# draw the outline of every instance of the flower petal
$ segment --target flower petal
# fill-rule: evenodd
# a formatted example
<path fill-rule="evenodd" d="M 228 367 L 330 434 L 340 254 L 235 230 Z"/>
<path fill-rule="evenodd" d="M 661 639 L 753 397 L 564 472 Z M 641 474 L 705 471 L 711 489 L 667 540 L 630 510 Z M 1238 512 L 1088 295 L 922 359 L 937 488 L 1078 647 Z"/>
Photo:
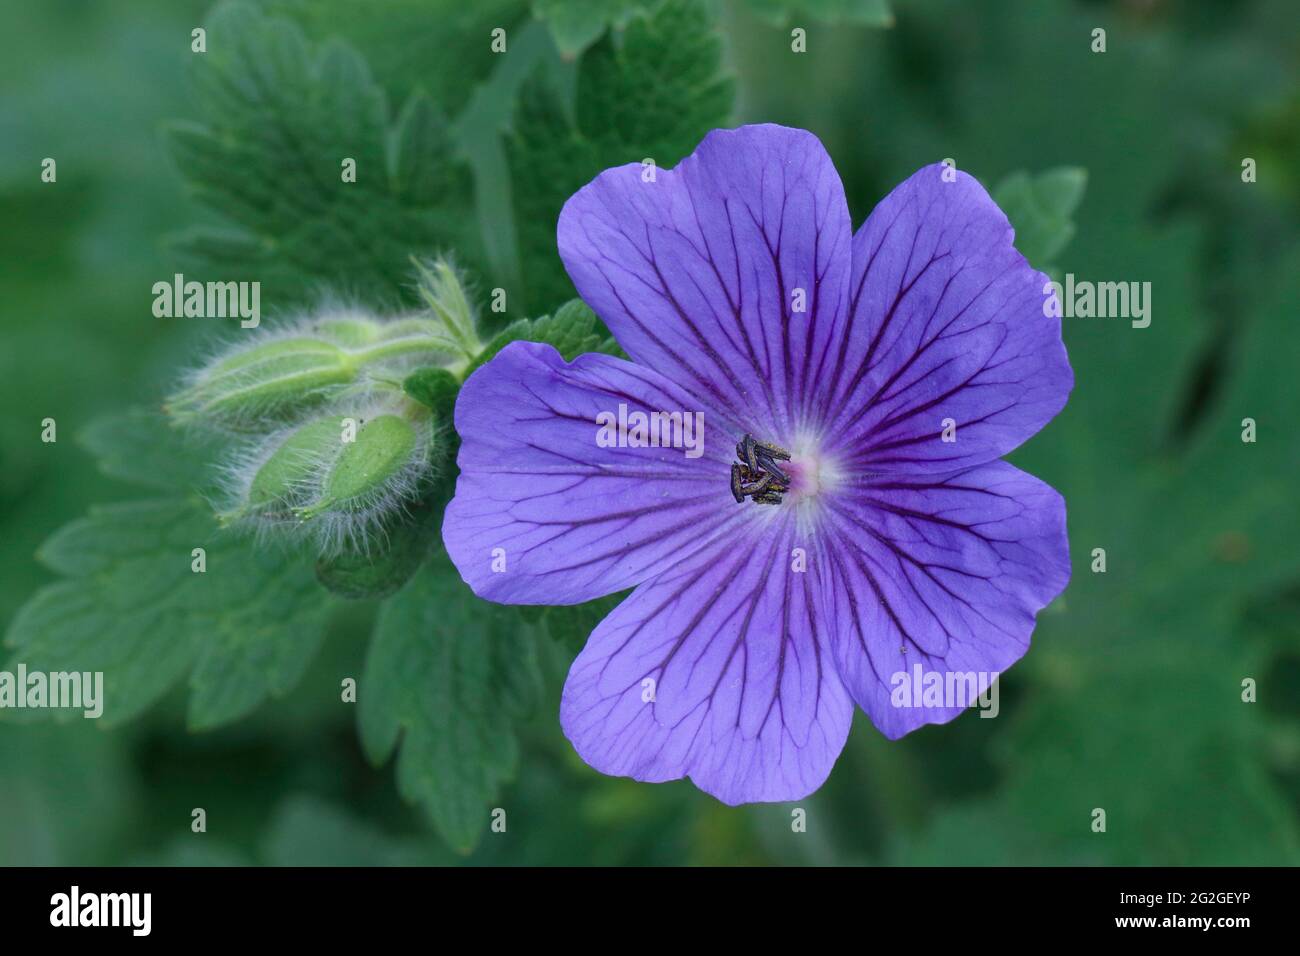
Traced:
<path fill-rule="evenodd" d="M 885 736 L 895 739 L 926 723 L 944 723 L 960 713 L 964 706 L 898 707 L 890 702 L 897 674 L 910 674 L 918 663 L 924 672 L 987 675 L 1004 671 L 1027 651 L 1037 612 L 1063 590 L 1070 577 L 1064 501 L 1049 485 L 1001 461 L 950 475 L 876 480 L 826 502 L 823 527 L 828 533 L 822 586 L 824 615 L 833 631 L 832 645 L 840 676 L 855 699 Z"/>
<path fill-rule="evenodd" d="M 763 124 L 709 133 L 694 153 L 672 170 L 653 169 L 653 180 L 639 163 L 606 170 L 567 201 L 558 223 L 559 252 L 581 296 L 599 314 L 631 358 L 670 377 L 730 416 L 736 430 L 788 436 L 808 418 L 815 395 L 813 371 L 825 361 L 848 296 L 851 228 L 841 181 L 819 140 L 808 132 Z"/>
<path fill-rule="evenodd" d="M 847 466 L 871 472 L 947 472 L 994 460 L 1035 434 L 1063 407 L 1074 381 L 1061 338 L 1060 319 L 1043 314 L 1052 297 L 1047 276 L 1034 270 L 1012 246 L 1014 231 L 1003 213 L 974 178 L 939 164 L 921 169 L 883 199 L 854 238 L 849 324 L 821 378 L 839 414 L 823 445 L 829 451 L 842 448 Z M 944 440 L 944 425 L 949 418 L 956 426 Z"/>
<path fill-rule="evenodd" d="M 810 794 L 825 780 L 847 737 L 853 708 L 829 658 L 812 575 L 794 570 L 791 551 L 799 545 L 792 512 L 772 507 L 760 524 L 747 524 L 740 533 L 725 536 L 661 578 L 641 586 L 598 626 L 570 670 L 561 705 L 562 728 L 584 760 L 600 772 L 655 782 L 687 777 L 725 803 L 794 800 Z"/>
<path fill-rule="evenodd" d="M 747 518 L 728 493 L 734 440 L 718 433 L 709 414 L 693 397 L 652 371 L 607 355 L 587 354 L 568 364 L 550 345 L 516 341 L 509 345 L 465 382 L 456 405 L 456 427 L 462 439 L 456 495 L 446 509 L 442 538 L 462 577 L 479 596 L 502 603 L 571 604 L 627 589 L 673 565 L 707 537 Z M 680 447 L 599 447 L 597 414 L 618 414 L 620 404 L 632 412 L 681 412 L 704 424 L 699 458 Z"/>

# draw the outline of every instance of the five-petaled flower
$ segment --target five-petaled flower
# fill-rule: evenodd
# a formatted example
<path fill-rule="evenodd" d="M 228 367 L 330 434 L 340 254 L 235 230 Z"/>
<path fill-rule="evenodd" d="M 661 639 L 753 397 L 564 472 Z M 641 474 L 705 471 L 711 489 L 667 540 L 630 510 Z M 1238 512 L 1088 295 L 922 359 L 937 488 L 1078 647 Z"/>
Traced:
<path fill-rule="evenodd" d="M 604 171 L 568 201 L 558 221 L 559 253 L 582 298 L 599 314 L 632 361 L 591 353 L 568 363 L 549 345 L 515 342 L 470 377 L 457 400 L 460 477 L 442 529 L 447 550 L 467 583 L 483 598 L 508 604 L 571 604 L 634 588 L 596 629 L 568 673 L 559 717 L 581 758 L 601 772 L 655 782 L 685 777 L 728 804 L 799 799 L 821 786 L 846 741 L 855 701 L 889 739 L 955 717 L 961 706 L 893 707 L 890 676 L 920 666 L 928 673 L 1000 673 L 1026 653 L 1037 612 L 1065 588 L 1070 574 L 1063 499 L 1045 483 L 999 460 L 1043 427 L 1064 406 L 1073 380 L 1044 277 L 1015 250 L 1009 221 L 974 178 L 941 165 L 924 167 L 895 189 L 853 234 L 841 181 L 818 139 L 806 131 L 766 125 L 714 131 L 678 166 L 647 183 L 637 163 Z M 703 410 L 707 432 L 702 455 L 693 459 L 670 447 L 597 446 L 595 420 L 621 404 L 642 412 Z"/>

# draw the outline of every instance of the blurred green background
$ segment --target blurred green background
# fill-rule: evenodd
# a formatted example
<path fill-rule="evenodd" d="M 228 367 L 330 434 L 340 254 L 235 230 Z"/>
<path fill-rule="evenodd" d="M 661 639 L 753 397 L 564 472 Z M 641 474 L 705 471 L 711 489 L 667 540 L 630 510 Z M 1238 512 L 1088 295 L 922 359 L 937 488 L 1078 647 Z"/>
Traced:
<path fill-rule="evenodd" d="M 339 679 L 361 672 L 376 605 L 347 603 L 296 690 L 217 731 L 188 732 L 183 688 L 134 721 L 106 730 L 92 721 L 17 723 L 0 714 L 0 863 L 530 864 L 1284 864 L 1300 860 L 1300 549 L 1296 548 L 1300 332 L 1300 27 L 1292 0 L 941 2 L 731 1 L 705 4 L 708 39 L 719 38 L 733 87 L 680 103 L 629 54 L 600 67 L 626 70 L 627 110 L 688 114 L 643 143 L 598 111 L 590 79 L 615 30 L 647 4 L 429 0 L 266 2 L 316 41 L 339 36 L 363 55 L 394 110 L 419 87 L 448 119 L 477 195 L 462 255 L 487 287 L 520 288 L 523 314 L 540 315 L 569 297 L 544 245 L 555 227 L 547 196 L 565 182 L 529 151 L 542 134 L 523 79 L 542 77 L 573 114 L 573 154 L 598 167 L 655 155 L 667 166 L 695 144 L 689 114 L 802 126 L 821 136 L 843 178 L 856 224 L 891 187 L 922 165 L 948 156 L 991 188 L 1011 174 L 1081 166 L 1089 177 L 1071 241 L 1049 263 L 1082 279 L 1152 282 L 1152 326 L 1139 330 L 1118 319 L 1064 319 L 1077 385 L 1067 410 L 1012 459 L 1066 495 L 1074 569 L 1071 588 L 1040 617 L 1031 652 L 1003 681 L 999 719 L 962 718 L 888 743 L 861 716 L 828 784 L 806 801 L 807 833 L 791 832 L 791 805 L 726 808 L 685 782 L 652 786 L 598 776 L 572 754 L 555 718 L 568 645 L 553 646 L 542 703 L 521 726 L 518 771 L 495 803 L 510 813 L 507 833 L 485 833 L 472 854 L 454 854 L 397 791 L 392 766 L 372 767 L 362 754 L 353 709 L 338 702 Z M 33 558 L 39 544 L 94 503 L 139 498 L 138 490 L 104 475 L 74 437 L 100 413 L 154 406 L 214 336 L 204 322 L 153 318 L 151 284 L 189 267 L 173 237 L 222 218 L 197 202 L 159 133 L 165 121 L 200 119 L 191 81 L 190 31 L 209 15 L 205 1 L 5 3 L 0 26 L 0 621 L 56 577 Z M 283 283 L 263 308 L 291 309 L 322 276 Z M 507 28 L 512 52 L 489 56 L 488 30 Z M 400 301 L 403 289 L 369 290 L 358 280 L 347 292 Z M 207 809 L 208 833 L 190 833 L 190 808 Z M 807 29 L 807 54 L 789 51 L 793 26 Z M 40 161 L 57 158 L 58 183 L 40 182 Z M 57 419 L 58 443 L 38 440 L 44 417 Z M 1254 445 L 1239 440 L 1243 417 L 1259 423 Z M 1107 573 L 1090 572 L 1095 547 L 1107 549 Z M 1243 158 L 1257 160 L 1258 181 L 1242 183 Z M 1107 832 L 1091 832 L 1092 810 L 1107 810 Z M 1257 683 L 1258 702 L 1241 701 L 1245 678 Z M 1107 51 L 1091 51 L 1096 27 L 1106 29 Z"/>

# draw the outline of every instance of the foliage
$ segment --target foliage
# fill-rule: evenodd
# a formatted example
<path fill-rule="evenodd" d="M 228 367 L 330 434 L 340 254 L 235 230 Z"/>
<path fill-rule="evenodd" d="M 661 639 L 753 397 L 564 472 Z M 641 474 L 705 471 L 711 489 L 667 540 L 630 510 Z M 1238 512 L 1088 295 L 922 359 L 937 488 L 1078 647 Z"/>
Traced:
<path fill-rule="evenodd" d="M 1300 453 L 1290 437 L 1298 285 L 1294 82 L 1283 41 L 1292 11 L 1280 0 L 1238 5 L 1210 26 L 1188 11 L 1165 6 L 1137 19 L 1108 4 L 1041 3 L 1012 13 L 950 0 L 756 0 L 719 6 L 699 0 L 493 0 L 472 5 L 440 0 L 197 2 L 123 6 L 120 17 L 78 27 L 37 4 L 4 12 L 8 70 L 31 107 L 0 162 L 7 218 L 0 394 L 11 412 L 0 425 L 0 539 L 5 541 L 6 668 L 104 670 L 106 735 L 64 712 L 0 713 L 0 861 L 23 863 L 341 863 L 518 862 L 665 863 L 1294 863 L 1300 856 L 1300 683 L 1294 493 Z M 567 355 L 618 348 L 573 290 L 555 252 L 555 220 L 564 201 L 604 167 L 630 162 L 673 166 L 711 127 L 770 120 L 813 129 L 829 147 L 859 223 L 877 199 L 919 166 L 949 156 L 992 188 L 1031 263 L 1056 275 L 1152 282 L 1153 322 L 1065 319 L 1077 390 L 1064 413 L 1015 460 L 1061 490 L 1068 502 L 1074 583 L 1040 619 L 1030 655 L 1002 681 L 1002 718 L 965 717 L 888 744 L 862 720 L 828 784 L 807 802 L 809 833 L 790 834 L 788 807 L 723 808 L 684 783 L 653 787 L 599 777 L 578 761 L 555 725 L 559 681 L 590 630 L 620 598 L 522 613 L 475 600 L 436 544 L 455 473 L 454 400 L 463 378 L 514 339 L 548 342 Z M 429 456 L 357 549 L 221 526 L 214 513 L 229 505 L 231 454 L 375 393 L 430 427 Z M 217 361 L 323 314 L 321 290 L 383 327 L 412 333 L 418 349 L 347 366 L 311 394 L 182 430 L 154 410 L 183 389 L 175 370 Z M 212 338 L 190 323 L 148 318 L 142 289 L 183 269 L 264 282 L 268 329 Z M 212 808 L 212 842 L 196 843 L 175 806 Z M 555 41 L 525 69 L 488 45 L 499 25 L 516 51 Z M 30 155 L 59 156 L 58 187 L 34 185 Z M 176 46 L 196 22 L 209 30 L 206 55 Z M 57 444 L 33 440 L 44 416 L 59 421 Z M 1241 157 L 1259 157 L 1260 182 L 1241 182 Z M 164 150 L 139 132 L 167 116 Z M 807 27 L 808 54 L 791 52 L 789 30 Z M 503 150 L 495 172 L 473 130 Z M 1094 26 L 1108 29 L 1106 54 L 1088 48 Z M 1258 681 L 1260 704 L 1241 702 L 1245 678 Z M 1107 833 L 1089 829 L 1096 807 L 1108 811 Z M 1240 441 L 1245 417 L 1258 422 L 1258 441 Z M 510 815 L 506 833 L 490 828 L 495 807 Z M 1107 572 L 1092 573 L 1094 548 L 1106 549 Z M 147 63 L 150 84 L 120 65 Z M 487 308 L 501 288 L 508 310 Z"/>

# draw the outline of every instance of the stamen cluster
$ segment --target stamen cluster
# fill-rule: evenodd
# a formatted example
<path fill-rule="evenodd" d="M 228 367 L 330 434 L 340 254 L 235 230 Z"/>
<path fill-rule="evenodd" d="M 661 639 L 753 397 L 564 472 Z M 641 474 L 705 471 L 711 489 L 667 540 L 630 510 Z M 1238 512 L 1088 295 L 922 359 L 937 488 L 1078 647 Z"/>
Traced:
<path fill-rule="evenodd" d="M 756 440 L 748 433 L 736 445 L 738 462 L 732 464 L 730 482 L 731 491 L 737 503 L 742 503 L 747 496 L 756 504 L 781 504 L 784 493 L 790 488 L 790 478 L 776 462 L 791 460 L 791 454 L 777 445 Z"/>

